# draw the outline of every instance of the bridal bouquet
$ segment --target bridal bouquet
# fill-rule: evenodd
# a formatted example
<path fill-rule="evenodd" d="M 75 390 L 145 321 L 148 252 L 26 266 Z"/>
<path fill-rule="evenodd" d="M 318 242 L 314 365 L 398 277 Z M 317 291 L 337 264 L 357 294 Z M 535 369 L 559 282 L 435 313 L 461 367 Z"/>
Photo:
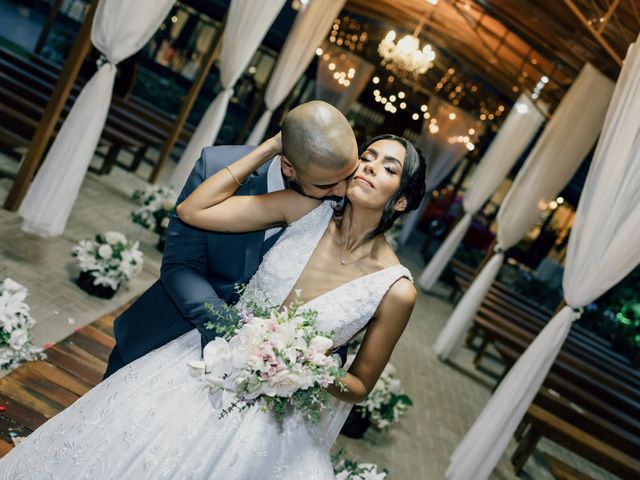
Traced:
<path fill-rule="evenodd" d="M 29 307 L 24 301 L 28 292 L 25 287 L 7 277 L 4 281 L 0 282 L 0 370 L 7 369 L 26 361 L 45 358 L 42 349 L 34 346 L 31 339 L 31 329 L 35 323 L 29 312 Z"/>
<path fill-rule="evenodd" d="M 278 420 L 282 420 L 286 412 L 292 409 L 304 415 L 317 424 L 320 420 L 320 411 L 327 406 L 330 396 L 325 388 L 346 374 L 339 368 L 340 360 L 328 354 L 333 345 L 329 333 L 319 331 L 316 326 L 317 311 L 301 310 L 297 301 L 288 308 L 261 308 L 254 302 L 245 302 L 243 307 L 224 317 L 227 321 L 217 322 L 217 330 L 225 333 L 204 347 L 203 360 L 189 362 L 198 374 L 204 372 L 200 379 L 209 386 L 213 405 L 222 410 L 221 417 L 235 409 L 242 410 L 260 401 L 265 410 L 272 410 Z M 235 399 L 232 404 L 221 408 L 222 390 L 235 392 Z"/>
<path fill-rule="evenodd" d="M 138 248 L 138 242 L 131 242 L 121 233 L 112 230 L 96 235 L 95 240 L 80 240 L 77 245 L 73 247 L 72 254 L 76 259 L 76 264 L 81 272 L 79 284 L 82 288 L 94 286 L 99 287 L 104 287 L 110 292 L 115 293 L 121 283 L 130 280 L 141 272 L 143 263 L 143 254 Z M 89 292 L 101 296 L 106 296 L 108 293 L 99 293 Z"/>

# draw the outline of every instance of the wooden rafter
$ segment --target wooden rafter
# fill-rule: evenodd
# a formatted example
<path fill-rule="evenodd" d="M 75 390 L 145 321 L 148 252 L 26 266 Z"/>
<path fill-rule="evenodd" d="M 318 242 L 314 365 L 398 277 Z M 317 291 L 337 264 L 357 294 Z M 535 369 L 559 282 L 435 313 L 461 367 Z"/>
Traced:
<path fill-rule="evenodd" d="M 577 5 L 571 0 L 564 0 L 564 2 L 578 19 L 580 20 L 587 29 L 594 37 L 602 47 L 616 62 L 620 67 L 622 64 L 622 60 L 619 56 L 607 41 L 601 34 L 601 33 L 592 26 Z"/>
<path fill-rule="evenodd" d="M 608 23 L 611 18 L 620 4 L 620 0 L 615 0 L 609 8 L 602 20 L 601 24 L 597 30 L 597 31 L 601 35 Z"/>

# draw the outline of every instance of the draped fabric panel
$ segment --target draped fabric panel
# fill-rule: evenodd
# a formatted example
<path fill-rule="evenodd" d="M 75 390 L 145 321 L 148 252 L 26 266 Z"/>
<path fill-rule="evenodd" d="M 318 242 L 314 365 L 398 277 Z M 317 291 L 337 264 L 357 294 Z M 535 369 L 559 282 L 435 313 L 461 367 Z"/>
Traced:
<path fill-rule="evenodd" d="M 230 4 L 225 27 L 220 56 L 220 80 L 222 89 L 208 108 L 193 134 L 172 175 L 170 183 L 176 190 L 180 191 L 199 156 L 203 148 L 214 143 L 222 126 L 227 110 L 229 102 L 233 95 L 233 87 L 240 76 L 244 71 L 285 2 L 285 0 L 232 0 Z"/>
<path fill-rule="evenodd" d="M 347 0 L 310 0 L 305 9 L 297 14 L 296 19 L 279 56 L 266 89 L 264 101 L 267 108 L 257 122 L 246 143 L 250 145 L 258 145 L 262 140 L 266 132 L 274 110 L 283 102 L 312 60 L 317 48 L 323 42 L 333 23 Z"/>
<path fill-rule="evenodd" d="M 544 120 L 544 116 L 534 105 L 527 94 L 523 94 L 518 98 L 494 139 L 481 160 L 464 195 L 463 206 L 465 213 L 463 220 L 456 225 L 418 278 L 418 283 L 422 289 L 429 291 L 437 281 L 442 272 L 453 256 L 471 224 L 472 217 L 486 202 L 491 197 L 527 146 Z"/>
<path fill-rule="evenodd" d="M 318 62 L 315 87 L 315 98 L 329 103 L 346 115 L 367 84 L 374 71 L 374 65 L 354 54 L 335 46 L 328 42 L 324 42 L 322 46 L 323 53 Z M 340 83 L 339 78 L 342 73 L 346 78 Z M 330 63 L 334 65 L 334 69 L 329 68 Z M 344 80 L 348 81 L 346 85 Z"/>
<path fill-rule="evenodd" d="M 592 302 L 621 280 L 640 263 L 640 244 L 637 240 L 637 233 L 640 229 L 640 118 L 637 113 L 640 109 L 640 48 L 636 42 L 630 49 L 617 82 L 586 182 L 582 192 L 569 242 L 563 284 L 566 306 L 555 315 L 512 368 L 451 458 L 446 478 L 460 480 L 488 478 L 501 456 L 516 428 L 543 382 L 569 332 L 573 320 L 579 317 L 581 308 Z"/>
<path fill-rule="evenodd" d="M 44 236 L 53 236 L 62 234 L 88 168 L 101 136 L 111 101 L 117 63 L 134 54 L 146 44 L 168 13 L 174 0 L 129 0 L 109 1 L 101 0 L 97 7 L 92 26 L 91 41 L 102 55 L 97 71 L 82 89 L 56 137 L 22 203 L 19 212 L 23 219 L 22 230 Z"/>
<path fill-rule="evenodd" d="M 496 251 L 502 252 L 516 244 L 539 220 L 541 213 L 569 181 L 594 144 L 601 129 L 614 86 L 612 82 L 590 65 L 586 64 L 564 97 L 515 179 L 500 207 L 497 217 L 498 225 Z M 496 277 L 480 273 L 458 304 L 433 347 L 440 359 L 448 359 L 455 353 L 472 321 L 479 303 L 467 301 L 466 297 L 472 290 L 475 296 L 484 296 Z"/>
<path fill-rule="evenodd" d="M 405 244 L 427 206 L 431 190 L 435 189 L 453 170 L 468 152 L 465 141 L 458 138 L 466 136 L 471 143 L 475 142 L 482 132 L 483 124 L 464 111 L 432 95 L 429 101 L 427 113 L 431 116 L 423 122 L 421 135 L 415 146 L 420 148 L 428 163 L 427 180 L 427 196 L 421 207 L 403 217 L 403 225 L 399 237 L 399 244 Z M 431 127 L 432 122 L 437 126 L 437 130 Z M 474 133 L 468 133 L 473 128 Z"/>

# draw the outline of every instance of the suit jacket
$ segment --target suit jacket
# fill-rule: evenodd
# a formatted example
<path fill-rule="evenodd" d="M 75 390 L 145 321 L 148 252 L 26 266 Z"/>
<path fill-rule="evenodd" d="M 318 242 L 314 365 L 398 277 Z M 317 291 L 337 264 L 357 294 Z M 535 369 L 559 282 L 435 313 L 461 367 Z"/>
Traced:
<path fill-rule="evenodd" d="M 237 300 L 234 285 L 246 283 L 256 271 L 264 255 L 279 237 L 280 233 L 274 235 L 264 242 L 264 231 L 244 233 L 220 233 L 207 231 L 192 227 L 184 223 L 174 213 L 168 228 L 160 278 L 120 316 L 114 321 L 114 334 L 120 355 L 126 364 L 167 343 L 194 328 L 198 328 L 203 336 L 203 344 L 215 337 L 215 331 L 206 329 L 203 324 L 216 319 L 204 306 L 206 302 L 218 309 Z M 218 146 L 205 148 L 190 175 L 178 199 L 178 204 L 207 178 L 251 151 L 255 147 L 245 146 Z M 259 195 L 267 192 L 267 164 L 249 177 L 238 190 L 237 195 Z"/>

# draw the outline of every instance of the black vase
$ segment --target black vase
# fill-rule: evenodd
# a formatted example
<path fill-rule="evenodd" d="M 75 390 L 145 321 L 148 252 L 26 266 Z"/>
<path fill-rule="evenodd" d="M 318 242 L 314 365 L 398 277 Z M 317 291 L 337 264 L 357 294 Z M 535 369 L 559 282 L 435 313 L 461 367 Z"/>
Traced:
<path fill-rule="evenodd" d="M 371 424 L 368 416 L 362 416 L 362 407 L 355 406 L 350 412 L 342 428 L 340 433 L 350 438 L 358 439 L 363 437 Z"/>
<path fill-rule="evenodd" d="M 93 285 L 94 277 L 91 272 L 85 271 L 81 272 L 76 282 L 79 287 L 91 295 L 101 298 L 108 299 L 112 298 L 115 294 L 116 290 L 104 285 Z"/>

